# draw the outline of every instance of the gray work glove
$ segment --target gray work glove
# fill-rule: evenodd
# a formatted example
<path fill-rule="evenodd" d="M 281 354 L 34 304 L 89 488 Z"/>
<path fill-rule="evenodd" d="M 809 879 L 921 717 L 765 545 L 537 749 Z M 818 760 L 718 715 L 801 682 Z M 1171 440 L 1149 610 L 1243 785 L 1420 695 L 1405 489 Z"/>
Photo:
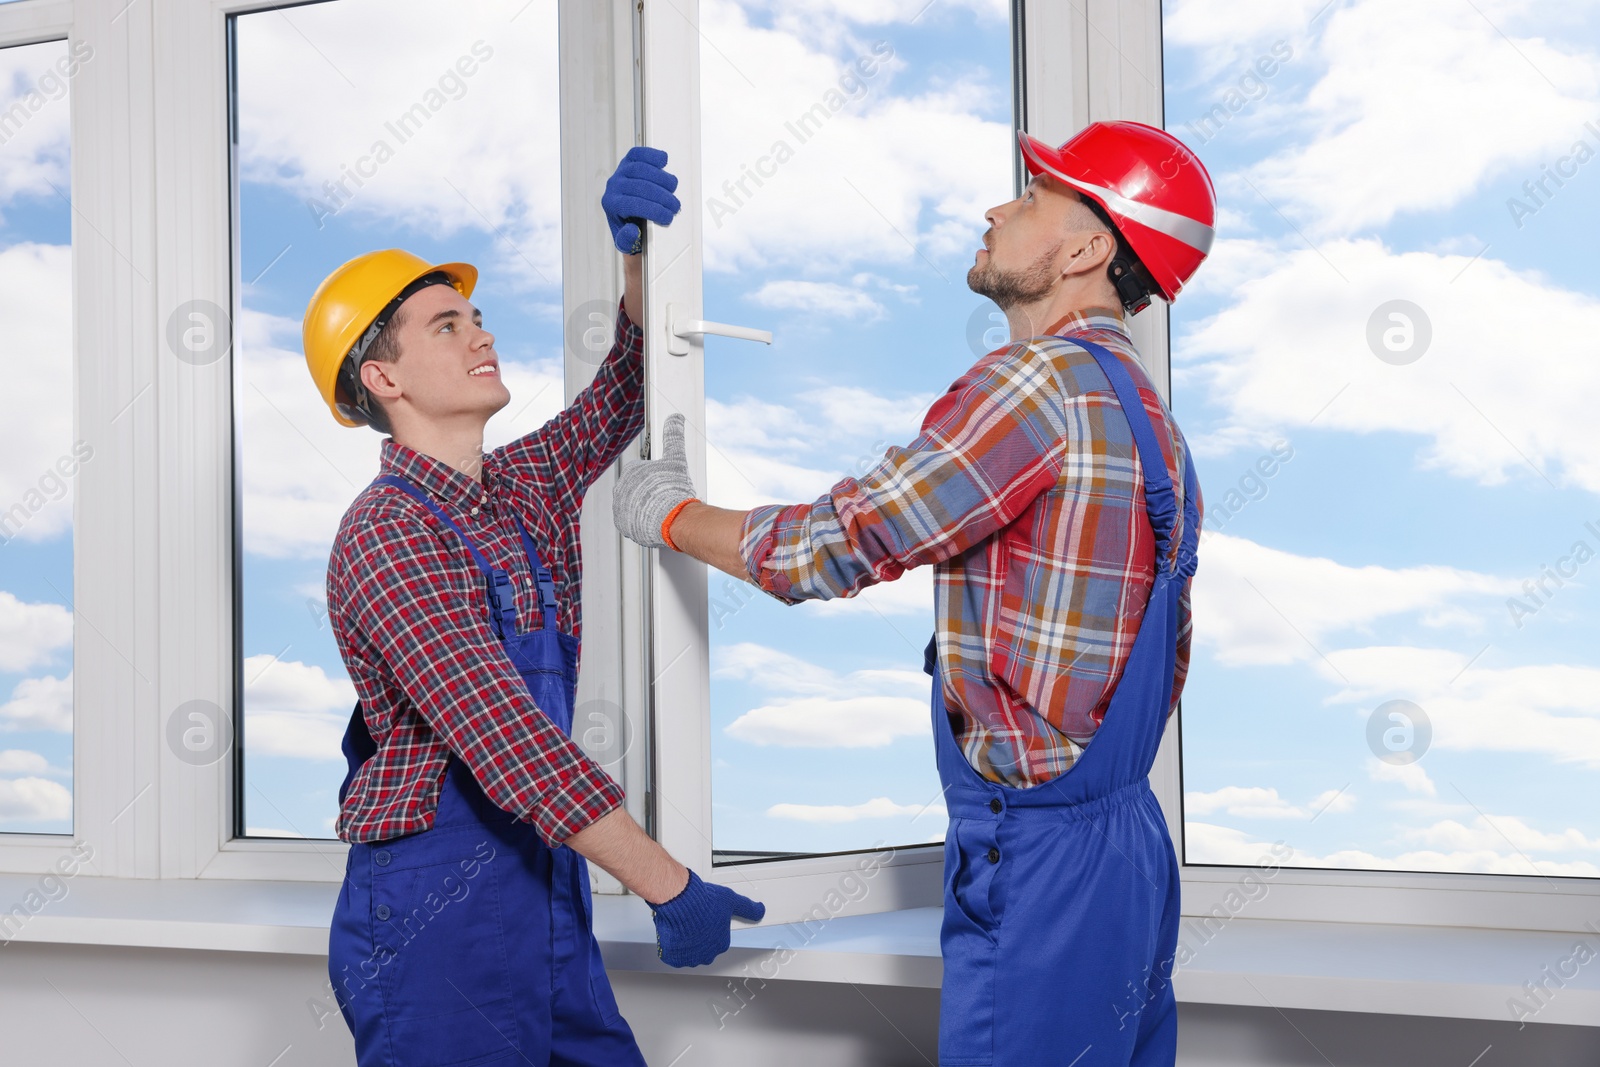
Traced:
<path fill-rule="evenodd" d="M 653 548 L 668 547 L 662 536 L 662 524 L 672 510 L 686 500 L 698 498 L 690 476 L 684 447 L 683 414 L 672 414 L 665 420 L 660 458 L 626 465 L 613 491 L 614 523 L 623 536 L 640 545 Z"/>

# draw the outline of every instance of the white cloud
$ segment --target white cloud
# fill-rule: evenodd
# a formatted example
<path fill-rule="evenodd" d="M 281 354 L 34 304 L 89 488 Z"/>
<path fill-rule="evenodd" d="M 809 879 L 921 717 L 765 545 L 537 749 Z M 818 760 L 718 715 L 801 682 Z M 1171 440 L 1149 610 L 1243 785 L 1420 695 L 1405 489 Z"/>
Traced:
<path fill-rule="evenodd" d="M 902 737 L 915 736 L 927 731 L 930 722 L 926 698 L 878 695 L 791 699 L 751 709 L 725 728 L 729 736 L 758 745 L 840 748 L 883 747 Z"/>
<path fill-rule="evenodd" d="M 1254 865 L 1266 862 L 1276 862 L 1274 857 L 1281 854 L 1272 852 L 1273 844 L 1259 841 L 1253 834 L 1237 828 L 1202 822 L 1186 816 L 1183 828 L 1184 850 L 1184 862 L 1192 864 Z"/>
<path fill-rule="evenodd" d="M 881 319 L 886 313 L 883 305 L 864 291 L 836 283 L 789 280 L 785 281 L 769 281 L 747 298 L 763 307 L 812 313 L 839 319 L 856 319 L 870 321 Z"/>
<path fill-rule="evenodd" d="M 943 815 L 944 809 L 937 805 L 931 807 L 924 804 L 899 804 L 886 797 L 877 797 L 854 805 L 815 805 L 791 803 L 781 803 L 770 806 L 766 813 L 769 817 L 816 823 L 845 823 L 871 819 L 896 818 L 908 816 L 915 817 L 924 813 Z"/>
<path fill-rule="evenodd" d="M 57 189 L 66 192 L 71 184 L 68 171 L 70 126 L 69 83 L 61 79 L 56 64 L 69 60 L 66 41 L 54 41 L 0 49 L 0 114 L 6 114 L 4 152 L 0 152 L 0 208 L 21 195 L 55 198 Z"/>
<path fill-rule="evenodd" d="M 876 445 L 883 446 L 893 443 L 908 444 L 920 430 L 923 418 L 938 394 L 932 392 L 885 396 L 857 386 L 845 385 L 827 385 L 801 393 L 798 399 L 808 405 L 818 421 L 818 431 L 836 440 L 842 437 L 853 442 L 870 436 Z M 870 458 L 874 463 L 881 457 L 884 447 L 873 447 Z M 858 457 L 857 474 L 868 456 L 864 454 Z"/>
<path fill-rule="evenodd" d="M 1446 822 L 1414 832 L 1410 835 L 1442 847 L 1400 851 L 1388 855 L 1360 849 L 1342 849 L 1318 855 L 1298 849 L 1282 865 L 1309 868 L 1427 871 L 1587 877 L 1600 876 L 1600 865 L 1582 858 L 1542 859 L 1522 855 L 1489 827 L 1450 829 L 1458 824 Z M 1272 855 L 1273 845 L 1237 828 L 1187 820 L 1184 826 L 1186 862 L 1200 864 L 1255 864 Z M 1522 834 L 1527 841 L 1556 848 L 1582 841 L 1584 848 L 1593 848 L 1593 843 L 1573 829 L 1557 834 L 1527 833 L 1519 821 L 1496 816 L 1494 823 Z M 1534 851 L 1518 842 L 1525 852 Z"/>
<path fill-rule="evenodd" d="M 1441 849 L 1463 852 L 1499 852 L 1513 847 L 1523 853 L 1589 851 L 1600 850 L 1600 840 L 1592 839 L 1572 827 L 1553 833 L 1538 830 L 1519 817 L 1501 815 L 1491 817 L 1480 815 L 1469 826 L 1455 820 L 1445 820 L 1426 827 L 1402 831 L 1402 836 L 1408 840 Z"/>
<path fill-rule="evenodd" d="M 1492 617 L 1504 612 L 1503 597 L 1520 592 L 1519 583 L 1438 565 L 1408 568 L 1350 567 L 1322 558 L 1301 557 L 1223 534 L 1208 537 L 1194 585 L 1194 612 L 1206 625 L 1196 627 L 1196 641 L 1210 648 L 1219 662 L 1230 667 L 1306 662 L 1333 688 L 1325 703 L 1354 706 L 1351 713 L 1364 718 L 1383 701 L 1404 698 L 1421 705 L 1432 726 L 1432 746 L 1444 750 L 1540 753 L 1560 762 L 1600 768 L 1600 668 L 1554 662 L 1495 667 L 1471 651 L 1410 645 L 1361 644 L 1337 648 L 1337 639 L 1368 636 L 1378 621 L 1410 615 L 1425 623 L 1461 624 L 1481 617 L 1464 610 L 1478 598 L 1489 598 L 1484 609 Z M 1410 791 L 1432 797 L 1436 789 L 1420 765 L 1397 768 L 1375 761 L 1367 768 L 1373 781 L 1395 781 Z"/>
<path fill-rule="evenodd" d="M 0 822 L 44 822 L 70 819 L 72 814 L 72 795 L 68 788 L 57 782 L 35 777 L 0 780 Z"/>
<path fill-rule="evenodd" d="M 921 267 L 918 250 L 931 258 L 976 249 L 986 208 L 1011 198 L 1010 123 L 981 117 L 1002 108 L 1009 96 L 1009 71 L 966 72 L 907 97 L 892 90 L 903 59 L 883 57 L 895 47 L 896 22 L 911 20 L 922 5 L 909 0 L 816 4 L 786 11 L 771 29 L 753 23 L 749 13 L 760 8 L 724 0 L 705 0 L 701 6 L 702 33 L 717 46 L 702 57 L 702 97 L 709 102 L 703 122 L 704 195 L 708 198 L 705 261 L 708 270 L 727 271 L 763 265 L 794 265 L 821 276 L 862 262 Z M 839 86 L 847 68 L 862 56 L 878 65 L 871 76 Z M 864 36 L 834 17 L 846 15 L 874 28 Z M 808 112 L 816 115 L 804 129 L 798 124 Z M 758 187 L 747 174 L 765 171 Z M 714 196 L 724 207 L 708 206 Z"/>
<path fill-rule="evenodd" d="M 350 194 L 339 214 L 390 226 L 399 218 L 418 231 L 445 238 L 460 230 L 503 231 L 508 240 L 496 243 L 497 262 L 479 265 L 486 279 L 507 279 L 522 287 L 555 285 L 560 277 L 559 126 L 556 7 L 513 0 L 490 0 L 454 7 L 442 22 L 438 5 L 427 0 L 347 0 L 241 17 L 240 78 L 242 179 L 276 184 L 301 200 L 337 205 L 325 184 L 343 181 Z M 384 162 L 360 163 L 363 156 L 376 161 L 381 140 L 393 155 Z M 471 76 L 453 69 L 464 56 Z M 420 106 L 407 126 L 400 126 L 409 109 Z M 365 168 L 360 186 L 347 175 Z"/>
<path fill-rule="evenodd" d="M 1366 768 L 1370 779 L 1377 782 L 1396 782 L 1410 792 L 1432 797 L 1437 795 L 1436 786 L 1420 763 L 1395 764 L 1374 757 L 1367 760 Z"/>
<path fill-rule="evenodd" d="M 244 661 L 246 719 L 250 748 L 255 754 L 331 760 L 342 758 L 340 745 L 349 714 L 357 699 L 355 689 L 346 677 L 330 678 L 322 668 L 294 661 L 276 660 L 270 655 L 253 655 Z"/>
<path fill-rule="evenodd" d="M 927 0 L 743 0 L 743 7 L 749 11 L 765 11 L 785 28 L 800 32 L 823 25 L 851 22 L 872 25 L 907 23 L 922 16 L 932 20 L 944 11 L 931 11 Z M 1006 0 L 941 0 L 940 8 L 965 9 L 991 20 L 1005 20 L 1010 12 Z"/>
<path fill-rule="evenodd" d="M 1337 814 L 1350 811 L 1355 807 L 1356 797 L 1346 789 L 1340 790 L 1328 790 L 1319 794 L 1310 801 L 1307 807 L 1312 816 L 1326 813 Z"/>
<path fill-rule="evenodd" d="M 742 642 L 713 649 L 713 675 L 717 677 L 750 681 L 761 685 L 765 688 L 810 694 L 831 693 L 838 687 L 837 675 L 833 671 L 783 651 L 755 643 Z"/>
<path fill-rule="evenodd" d="M 73 721 L 73 692 L 72 675 L 69 671 L 63 678 L 48 676 L 22 679 L 13 689 L 10 698 L 0 708 L 0 729 L 12 731 L 25 730 L 71 731 Z M 0 765 L 0 773 L 6 769 Z"/>
<path fill-rule="evenodd" d="M 1420 447 L 1415 463 L 1485 485 L 1540 478 L 1529 461 L 1554 482 L 1600 493 L 1600 454 L 1594 450 L 1590 397 L 1600 394 L 1600 364 L 1592 359 L 1588 339 L 1600 331 L 1600 299 L 1557 287 L 1536 273 L 1516 271 L 1495 258 L 1392 251 L 1374 239 L 1324 242 L 1318 251 L 1223 241 L 1196 281 L 1231 300 L 1223 310 L 1198 324 L 1174 345 L 1190 381 L 1202 381 L 1232 425 L 1259 432 L 1271 429 L 1292 440 L 1300 426 L 1364 434 L 1395 433 L 1414 436 Z M 1416 362 L 1397 367 L 1379 360 L 1366 342 L 1368 323 L 1381 304 L 1401 298 L 1419 305 L 1431 324 L 1430 345 Z M 1484 308 L 1515 307 L 1517 315 L 1484 314 Z M 1505 352 L 1517 351 L 1516 373 L 1508 373 Z M 1339 282 L 1323 255 L 1350 281 Z"/>
<path fill-rule="evenodd" d="M 1353 706 L 1351 713 L 1365 720 L 1376 706 L 1389 699 L 1408 699 L 1420 706 L 1431 724 L 1431 746 L 1442 750 L 1538 753 L 1558 763 L 1600 769 L 1600 668 L 1553 663 L 1494 668 L 1462 651 L 1398 646 L 1377 646 L 1330 651 L 1331 664 L 1316 664 L 1321 677 L 1340 686 L 1327 703 Z"/>
<path fill-rule="evenodd" d="M 1278 38 L 1296 38 L 1311 27 L 1311 21 L 1327 0 L 1176 0 L 1162 16 L 1163 42 L 1170 48 L 1182 47 L 1206 50 L 1207 69 L 1214 70 L 1229 58 L 1255 53 Z"/>
<path fill-rule="evenodd" d="M 75 455 L 73 438 L 71 253 L 69 247 L 23 242 L 0 249 L 0 316 L 8 325 L 7 349 L 22 355 L 8 362 L 4 419 L 0 419 L 0 540 L 18 537 L 25 541 L 44 541 L 71 529 L 75 483 L 85 445 Z"/>
<path fill-rule="evenodd" d="M 809 502 L 827 492 L 843 478 L 863 476 L 879 462 L 889 447 L 910 444 L 935 396 L 923 392 L 890 397 L 854 386 L 826 385 L 798 393 L 785 405 L 743 395 L 731 403 L 706 398 L 707 433 L 714 446 L 706 448 L 708 492 L 716 505 L 743 510 L 763 504 Z"/>
<path fill-rule="evenodd" d="M 930 681 L 921 671 L 861 670 L 841 674 L 776 649 L 751 643 L 741 643 L 713 649 L 713 677 L 742 680 L 782 695 L 769 703 L 747 710 L 724 729 L 730 737 L 758 745 L 835 748 L 883 747 L 902 737 L 923 735 L 928 729 Z"/>
<path fill-rule="evenodd" d="M 1193 588 L 1193 612 L 1206 623 L 1196 627 L 1196 640 L 1209 647 L 1224 665 L 1281 664 L 1320 659 L 1314 645 L 1328 652 L 1325 642 L 1333 634 L 1361 632 L 1377 620 L 1404 614 L 1438 612 L 1465 597 L 1505 597 L 1519 588 L 1514 581 L 1438 565 L 1393 569 L 1373 565 L 1353 567 L 1326 558 L 1301 556 L 1222 533 L 1206 536 Z"/>
<path fill-rule="evenodd" d="M 279 345 L 299 345 L 300 323 L 246 308 L 241 323 L 241 375 L 243 514 L 246 551 L 270 557 L 296 557 L 325 561 L 340 520 L 355 495 L 377 475 L 381 436 L 366 428 L 344 428 L 334 421 L 312 383 L 300 351 Z M 485 428 L 485 447 L 490 450 L 541 425 L 561 409 L 564 397 L 560 367 L 554 360 L 524 361 L 502 351 L 502 374 L 513 399 Z"/>
<path fill-rule="evenodd" d="M 1267 197 L 1285 197 L 1322 232 L 1347 232 L 1388 221 L 1394 213 L 1444 210 L 1466 199 L 1491 178 L 1537 178 L 1536 164 L 1570 149 L 1600 101 L 1600 57 L 1513 29 L 1508 39 L 1490 20 L 1507 21 L 1534 8 L 1523 1 L 1485 5 L 1487 12 L 1441 0 L 1397 6 L 1370 0 L 1331 17 L 1328 30 L 1329 73 L 1308 95 L 1320 128 L 1315 142 L 1265 162 L 1258 171 Z M 1350 160 L 1383 164 L 1351 167 Z"/>
<path fill-rule="evenodd" d="M 72 613 L 66 608 L 54 603 L 30 603 L 22 601 L 9 592 L 0 590 L 0 671 L 15 672 L 25 671 L 50 660 L 58 651 L 70 648 L 73 631 Z"/>
<path fill-rule="evenodd" d="M 1296 805 L 1280 796 L 1276 788 L 1228 786 L 1211 792 L 1187 792 L 1184 797 L 1185 816 L 1205 815 L 1223 812 L 1238 818 L 1271 819 L 1308 819 L 1323 813 L 1339 813 L 1352 810 L 1356 798 L 1346 790 L 1327 790 L 1304 806 Z"/>
<path fill-rule="evenodd" d="M 70 773 L 51 767 L 46 757 L 36 751 L 17 749 L 0 750 L 0 774 L 59 774 Z"/>
<path fill-rule="evenodd" d="M 1487 0 L 1474 4 L 1424 0 L 1399 6 L 1376 0 L 1337 5 L 1314 28 L 1310 22 L 1323 0 L 1283 3 L 1192 0 L 1177 7 L 1165 22 L 1168 41 L 1197 46 L 1204 77 L 1231 78 L 1230 70 L 1244 71 L 1275 37 L 1290 41 L 1294 54 L 1286 66 L 1315 71 L 1315 81 L 1291 104 L 1273 100 L 1270 128 L 1284 148 L 1242 173 L 1220 172 L 1217 184 L 1243 198 L 1256 198 L 1245 178 L 1316 238 L 1382 226 L 1401 213 L 1446 211 L 1494 181 L 1505 181 L 1508 194 L 1573 145 L 1600 105 L 1600 57 L 1580 49 L 1561 29 L 1551 7 L 1524 0 Z M 1230 121 L 1266 129 L 1267 118 L 1256 115 Z M 1268 90 L 1296 74 L 1276 74 Z"/>

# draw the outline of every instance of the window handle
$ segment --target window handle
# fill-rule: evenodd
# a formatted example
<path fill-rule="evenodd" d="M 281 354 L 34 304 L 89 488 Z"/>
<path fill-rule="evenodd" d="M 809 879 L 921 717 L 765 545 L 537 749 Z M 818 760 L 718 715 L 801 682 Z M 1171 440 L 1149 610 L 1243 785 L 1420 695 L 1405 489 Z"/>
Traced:
<path fill-rule="evenodd" d="M 669 339 L 668 344 L 669 355 L 686 356 L 689 352 L 691 338 L 712 335 L 772 344 L 773 336 L 770 331 L 697 319 L 677 319 L 675 305 L 669 304 L 667 310 Z"/>

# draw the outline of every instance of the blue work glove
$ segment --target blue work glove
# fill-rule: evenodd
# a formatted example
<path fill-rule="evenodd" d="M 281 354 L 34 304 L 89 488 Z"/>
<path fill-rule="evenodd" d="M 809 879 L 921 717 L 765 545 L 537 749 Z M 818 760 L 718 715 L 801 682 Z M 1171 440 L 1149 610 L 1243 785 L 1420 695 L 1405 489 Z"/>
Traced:
<path fill-rule="evenodd" d="M 653 918 L 656 927 L 659 957 L 671 967 L 685 967 L 710 963 L 730 945 L 730 922 L 734 917 L 755 923 L 765 916 L 765 906 L 720 885 L 704 883 L 691 869 L 686 887 L 671 900 L 653 907 Z"/>
<path fill-rule="evenodd" d="M 664 226 L 669 225 L 681 206 L 673 193 L 678 183 L 677 177 L 663 169 L 668 157 L 664 151 L 637 145 L 628 151 L 606 184 L 601 201 L 616 247 L 625 254 L 638 254 L 643 246 L 643 221 L 648 220 Z"/>

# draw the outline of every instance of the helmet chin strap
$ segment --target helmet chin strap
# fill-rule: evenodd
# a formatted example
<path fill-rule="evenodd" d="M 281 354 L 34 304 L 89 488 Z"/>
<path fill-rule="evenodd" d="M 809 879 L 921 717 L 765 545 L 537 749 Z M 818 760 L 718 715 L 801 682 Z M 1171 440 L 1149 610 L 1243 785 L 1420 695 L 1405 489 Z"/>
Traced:
<path fill-rule="evenodd" d="M 1131 315 L 1137 314 L 1151 303 L 1154 284 L 1149 278 L 1141 280 L 1142 266 L 1125 256 L 1117 256 L 1110 265 L 1110 276 L 1124 309 Z"/>

